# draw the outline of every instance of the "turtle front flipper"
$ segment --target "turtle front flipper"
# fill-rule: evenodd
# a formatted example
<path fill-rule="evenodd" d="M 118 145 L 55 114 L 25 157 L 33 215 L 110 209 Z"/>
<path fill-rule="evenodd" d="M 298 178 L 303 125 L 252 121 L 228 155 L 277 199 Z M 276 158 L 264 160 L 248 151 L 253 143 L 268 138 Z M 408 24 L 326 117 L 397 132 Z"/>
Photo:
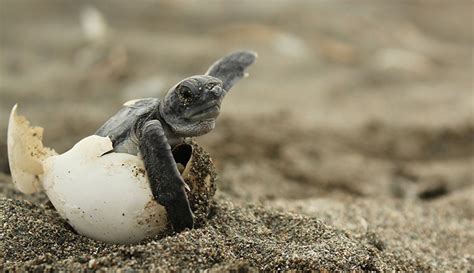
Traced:
<path fill-rule="evenodd" d="M 256 53 L 251 51 L 247 51 L 243 50 L 234 52 L 218 60 L 210 67 L 206 73 L 206 75 L 215 77 L 219 79 L 223 82 L 223 86 L 224 90 L 229 91 L 236 82 L 245 76 L 245 69 L 252 64 L 253 64 L 257 57 Z"/>
<path fill-rule="evenodd" d="M 179 232 L 187 228 L 193 228 L 194 223 L 193 216 L 185 189 L 186 185 L 178 170 L 177 166 L 172 154 L 170 145 L 169 145 L 160 121 L 156 120 L 152 120 L 146 122 L 141 129 L 139 148 L 144 162 L 153 196 L 157 202 L 165 207 L 168 218 L 175 232 Z"/>

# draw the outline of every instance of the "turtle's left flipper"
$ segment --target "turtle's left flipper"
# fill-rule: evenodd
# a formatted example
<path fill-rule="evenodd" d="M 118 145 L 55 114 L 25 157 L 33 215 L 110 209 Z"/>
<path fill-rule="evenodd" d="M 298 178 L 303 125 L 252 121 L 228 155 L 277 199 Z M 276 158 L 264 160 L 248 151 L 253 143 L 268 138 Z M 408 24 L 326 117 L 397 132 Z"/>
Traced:
<path fill-rule="evenodd" d="M 245 76 L 245 69 L 252 64 L 256 60 L 257 56 L 256 52 L 242 50 L 234 52 L 218 60 L 210 67 L 206 73 L 206 75 L 212 76 L 218 78 L 223 82 L 223 86 L 224 90 L 229 91 L 236 82 Z"/>
<path fill-rule="evenodd" d="M 146 122 L 139 133 L 140 137 L 140 143 L 139 148 L 142 155 L 153 195 L 157 202 L 165 207 L 168 218 L 175 232 L 179 232 L 187 228 L 193 228 L 194 221 L 193 216 L 185 190 L 185 184 L 178 170 L 172 154 L 170 146 L 167 141 L 162 125 L 159 120 L 152 120 Z"/>

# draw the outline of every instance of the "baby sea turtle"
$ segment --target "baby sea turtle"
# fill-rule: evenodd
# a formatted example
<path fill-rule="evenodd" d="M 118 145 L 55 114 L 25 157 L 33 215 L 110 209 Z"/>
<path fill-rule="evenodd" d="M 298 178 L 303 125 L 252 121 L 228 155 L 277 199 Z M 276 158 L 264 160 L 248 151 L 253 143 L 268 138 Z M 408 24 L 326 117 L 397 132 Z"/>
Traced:
<path fill-rule="evenodd" d="M 125 104 L 123 108 L 96 131 L 96 135 L 110 138 L 113 144 L 114 152 L 119 153 L 126 153 L 134 155 L 140 154 L 144 162 L 152 193 L 156 201 L 165 207 L 169 220 L 175 232 L 179 232 L 194 225 L 194 220 L 186 192 L 186 185 L 173 158 L 172 149 L 183 143 L 186 138 L 199 136 L 210 132 L 215 126 L 216 119 L 219 114 L 222 101 L 234 84 L 245 75 L 245 69 L 253 63 L 257 56 L 254 52 L 246 51 L 236 51 L 216 61 L 204 75 L 193 76 L 180 81 L 169 90 L 163 100 L 155 98 L 138 99 Z"/>

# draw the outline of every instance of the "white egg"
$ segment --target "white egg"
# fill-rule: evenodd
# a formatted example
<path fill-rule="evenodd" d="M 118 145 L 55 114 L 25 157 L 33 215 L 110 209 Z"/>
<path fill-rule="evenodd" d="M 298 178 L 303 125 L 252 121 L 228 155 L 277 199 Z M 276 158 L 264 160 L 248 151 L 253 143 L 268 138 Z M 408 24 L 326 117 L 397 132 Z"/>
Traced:
<path fill-rule="evenodd" d="M 167 224 L 166 210 L 153 199 L 143 162 L 139 157 L 133 155 L 121 153 L 105 153 L 112 150 L 112 143 L 108 137 L 92 136 L 87 137 L 78 142 L 72 149 L 58 156 L 53 150 L 43 147 L 42 140 L 43 129 L 38 127 L 31 127 L 25 117 L 17 116 L 16 105 L 11 112 L 8 131 L 8 151 L 10 167 L 13 181 L 18 190 L 28 194 L 44 189 L 50 200 L 59 213 L 78 233 L 94 239 L 112 243 L 133 243 L 165 231 Z M 208 175 L 203 182 L 207 188 L 212 189 L 209 185 L 210 176 Z M 215 190 L 205 195 L 206 199 L 212 197 Z M 189 173 L 190 164 L 187 164 L 185 173 Z"/>
<path fill-rule="evenodd" d="M 79 142 L 70 150 L 63 154 L 47 158 L 43 163 L 44 172 L 42 179 L 44 188 L 50 200 L 61 215 L 79 233 L 92 238 L 108 242 L 129 243 L 138 241 L 148 236 L 155 235 L 165 230 L 167 218 L 165 208 L 159 205 L 153 198 L 142 161 L 137 156 L 121 153 L 111 153 L 101 156 L 112 149 L 112 143 L 108 137 L 89 136 Z"/>

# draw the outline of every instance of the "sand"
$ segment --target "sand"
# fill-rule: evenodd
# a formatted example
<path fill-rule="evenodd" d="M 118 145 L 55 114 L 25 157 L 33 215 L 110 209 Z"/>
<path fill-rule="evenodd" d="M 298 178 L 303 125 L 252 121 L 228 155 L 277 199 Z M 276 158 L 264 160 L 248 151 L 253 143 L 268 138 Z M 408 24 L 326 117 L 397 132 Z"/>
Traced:
<path fill-rule="evenodd" d="M 186 3 L 142 1 L 137 5 L 97 3 L 109 24 L 108 38 L 100 46 L 84 39 L 79 22 L 80 4 L 48 1 L 36 6 L 32 1 L 2 1 L 0 12 L 0 210 L 0 269 L 13 271 L 92 270 L 245 270 L 421 270 L 425 271 L 474 270 L 474 95 L 472 91 L 472 29 L 465 25 L 472 17 L 472 1 L 457 1 L 453 4 L 421 1 L 404 2 L 363 1 L 357 5 L 344 1 L 286 2 L 232 3 L 231 7 L 208 3 L 204 9 L 195 3 Z M 213 60 L 235 48 L 251 48 L 259 52 L 259 60 L 250 71 L 251 76 L 238 84 L 226 98 L 215 131 L 196 140 L 212 157 L 217 169 L 216 195 L 211 205 L 209 217 L 195 229 L 178 234 L 152 238 L 135 245 L 111 245 L 91 240 L 75 233 L 59 216 L 43 193 L 27 196 L 15 190 L 9 174 L 6 150 L 7 114 L 16 102 L 20 112 L 45 129 L 45 144 L 62 153 L 83 137 L 91 134 L 128 99 L 157 96 L 182 77 L 204 72 Z"/>
<path fill-rule="evenodd" d="M 238 270 L 245 269 L 278 270 L 297 269 L 302 270 L 317 269 L 334 270 L 338 269 L 353 270 L 423 270 L 472 269 L 472 242 L 474 234 L 470 229 L 472 222 L 467 220 L 464 212 L 442 210 L 454 200 L 423 206 L 401 202 L 377 206 L 372 202 L 354 200 L 348 204 L 337 209 L 333 206 L 323 209 L 318 204 L 332 204 L 330 200 L 307 201 L 286 210 L 304 211 L 301 207 L 320 207 L 318 212 L 292 213 L 254 205 L 235 205 L 225 197 L 218 198 L 213 206 L 210 218 L 205 225 L 194 230 L 163 238 L 151 238 L 139 244 L 129 246 L 113 245 L 97 242 L 77 234 L 61 219 L 45 196 L 38 195 L 29 200 L 17 199 L 3 199 L 0 204 L 4 219 L 2 237 L 5 251 L 3 269 L 10 270 L 36 270 L 119 269 L 176 270 L 183 269 Z M 473 191 L 450 199 L 469 201 Z"/>

